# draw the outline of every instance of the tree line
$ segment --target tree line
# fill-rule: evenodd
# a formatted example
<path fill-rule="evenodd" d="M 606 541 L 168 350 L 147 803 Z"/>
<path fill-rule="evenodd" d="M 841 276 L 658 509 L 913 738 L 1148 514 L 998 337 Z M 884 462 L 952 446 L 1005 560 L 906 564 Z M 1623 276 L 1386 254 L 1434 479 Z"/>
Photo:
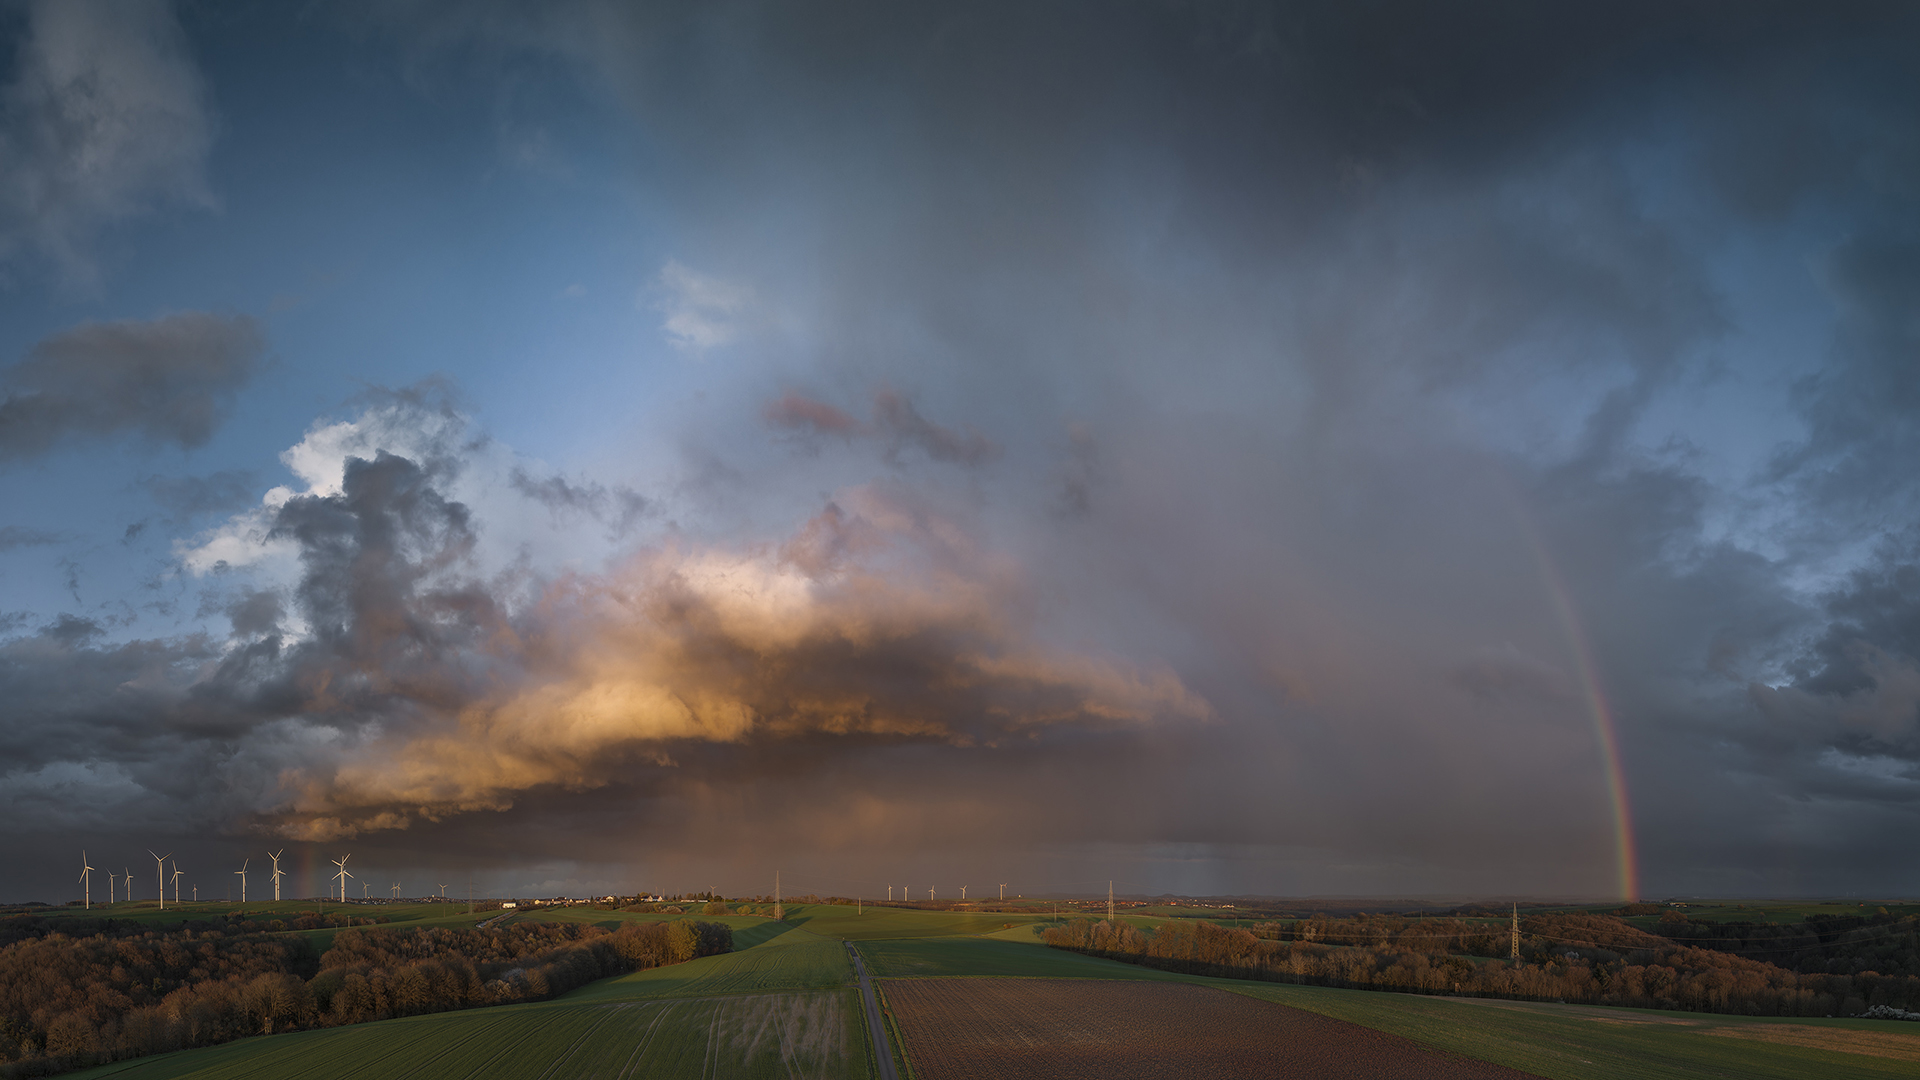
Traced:
<path fill-rule="evenodd" d="M 1506 929 L 1454 919 L 1404 919 L 1396 917 L 1315 918 L 1236 929 L 1194 920 L 1169 921 L 1146 933 L 1128 924 L 1082 919 L 1047 927 L 1042 937 L 1049 946 L 1185 973 L 1340 987 L 1775 1016 L 1853 1016 L 1880 1005 L 1904 1009 L 1920 1009 L 1920 977 L 1869 970 L 1797 971 L 1730 952 L 1698 947 L 1641 930 L 1609 915 L 1536 914 L 1522 920 L 1523 948 L 1519 963 L 1498 959 L 1510 948 Z"/>
<path fill-rule="evenodd" d="M 732 930 L 723 924 L 683 920 L 630 924 L 613 931 L 591 925 L 520 922 L 488 930 L 444 928 L 353 928 L 341 930 L 323 955 L 304 938 L 214 927 L 74 936 L 55 932 L 24 937 L 0 950 L 0 1078 L 36 1076 L 178 1049 L 211 1045 L 252 1035 L 550 998 L 605 977 L 732 951 Z"/>
<path fill-rule="evenodd" d="M 1920 916 L 1894 914 L 1880 908 L 1871 913 L 1858 915 L 1811 914 L 1798 923 L 1693 920 L 1677 912 L 1666 912 L 1653 929 L 1656 934 L 1677 943 L 1723 951 L 1771 963 L 1802 973 L 1857 973 L 1870 970 L 1885 974 L 1920 976 Z"/>

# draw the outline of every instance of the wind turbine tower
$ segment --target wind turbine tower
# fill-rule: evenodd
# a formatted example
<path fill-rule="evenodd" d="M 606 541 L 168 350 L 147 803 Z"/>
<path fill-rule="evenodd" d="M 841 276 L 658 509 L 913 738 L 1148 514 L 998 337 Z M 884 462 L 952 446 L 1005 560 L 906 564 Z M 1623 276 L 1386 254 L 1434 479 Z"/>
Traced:
<path fill-rule="evenodd" d="M 178 869 L 177 861 L 173 863 L 174 868 L 170 878 L 172 879 L 175 902 L 177 906 L 180 902 L 179 889 L 179 880 L 184 875 L 182 870 Z"/>
<path fill-rule="evenodd" d="M 156 870 L 159 887 L 159 899 L 160 909 L 164 911 L 165 897 L 165 883 L 164 860 L 171 857 L 171 853 L 165 856 L 155 855 L 149 850 L 150 855 L 156 858 Z"/>
<path fill-rule="evenodd" d="M 345 897 L 346 879 L 353 877 L 345 868 L 346 862 L 351 857 L 350 853 L 337 860 L 332 860 L 333 864 L 339 868 L 337 874 L 333 876 L 339 883 L 341 903 L 344 903 Z"/>
<path fill-rule="evenodd" d="M 966 899 L 966 893 L 968 886 L 962 886 L 962 899 L 964 903 Z"/>
<path fill-rule="evenodd" d="M 446 899 L 445 894 L 445 889 L 448 887 L 444 884 L 439 884 L 440 892 L 440 896 L 443 901 Z"/>
<path fill-rule="evenodd" d="M 400 886 L 397 882 L 392 884 L 390 891 L 392 898 L 398 900 L 400 893 Z"/>
<path fill-rule="evenodd" d="M 90 865 L 83 849 L 83 870 L 78 881 L 83 884 L 83 910 L 90 910 L 90 874 L 94 869 Z"/>
<path fill-rule="evenodd" d="M 283 873 L 279 867 L 279 859 L 284 850 L 282 852 L 270 853 L 270 857 L 273 862 L 273 868 L 271 876 L 274 890 L 274 899 L 277 903 L 281 898 L 281 887 L 280 883 Z"/>
<path fill-rule="evenodd" d="M 109 905 L 113 904 L 116 893 L 115 886 L 116 876 L 109 871 Z"/>
<path fill-rule="evenodd" d="M 247 867 L 250 863 L 250 858 L 243 860 L 243 866 L 241 870 L 235 872 L 241 879 L 242 892 L 241 901 L 243 905 L 247 902 L 246 891 L 246 885 L 247 881 L 246 874 Z"/>
<path fill-rule="evenodd" d="M 1004 889 L 1007 883 L 999 883 L 999 899 L 1004 902 Z"/>
<path fill-rule="evenodd" d="M 131 902 L 131 877 L 130 870 L 123 868 L 123 880 L 125 884 L 126 900 Z"/>

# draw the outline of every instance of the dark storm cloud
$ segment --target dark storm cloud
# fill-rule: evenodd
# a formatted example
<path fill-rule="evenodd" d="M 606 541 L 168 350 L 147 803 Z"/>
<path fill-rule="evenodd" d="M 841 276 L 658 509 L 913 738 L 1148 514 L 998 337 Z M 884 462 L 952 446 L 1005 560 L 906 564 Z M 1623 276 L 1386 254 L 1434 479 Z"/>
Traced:
<path fill-rule="evenodd" d="M 674 223 L 673 281 L 715 302 L 667 312 L 681 343 L 730 342 L 715 408 L 680 432 L 709 516 L 607 568 L 544 580 L 466 565 L 495 520 L 449 493 L 460 453 L 362 455 L 334 494 L 297 496 L 270 516 L 303 567 L 283 611 L 259 595 L 232 608 L 234 647 L 172 644 L 170 728 L 233 741 L 249 803 L 294 836 L 456 829 L 461 812 L 540 805 L 543 823 L 517 818 L 523 851 L 570 842 L 577 822 L 680 823 L 681 857 L 838 844 L 871 863 L 947 845 L 1058 851 L 1168 844 L 1258 890 L 1613 891 L 1615 846 L 1594 708 L 1610 701 L 1654 890 L 1903 888 L 1913 828 L 1911 591 L 1900 546 L 1824 599 L 1807 595 L 1835 549 L 1904 535 L 1915 523 L 1912 274 L 1916 14 L 1909 5 L 1538 4 L 636 5 L 380 5 L 426 80 L 446 57 L 563 64 L 624 107 L 651 162 L 641 182 Z M 1707 479 L 1685 434 L 1648 433 L 1666 405 L 1719 392 L 1716 371 L 1748 363 L 1724 269 L 1751 256 L 1724 238 L 1754 228 L 1780 247 L 1820 231 L 1814 257 L 1840 332 L 1798 394 L 1806 430 L 1759 481 Z M 557 519 L 616 516 L 616 486 L 519 471 L 505 483 Z M 109 678 L 130 661 L 98 638 L 77 648 Z"/>
<path fill-rule="evenodd" d="M 1779 476 L 1802 485 L 1834 515 L 1842 531 L 1851 532 L 1861 524 L 1885 522 L 1890 499 L 1904 516 L 1915 512 L 1915 485 L 1908 470 L 1890 466 L 1920 451 L 1920 385 L 1911 377 L 1920 356 L 1920 243 L 1912 237 L 1920 227 L 1920 192 L 1916 194 L 1906 225 L 1908 236 L 1852 236 L 1837 245 L 1826 258 L 1822 274 L 1837 303 L 1841 329 L 1829 363 L 1803 384 L 1803 408 L 1810 430 L 1809 439 L 1782 455 L 1775 467 Z"/>
<path fill-rule="evenodd" d="M 0 463 L 42 456 L 64 440 L 132 433 L 152 442 L 191 448 L 204 444 L 229 411 L 236 395 L 257 372 L 264 349 L 263 337 L 251 318 L 184 312 L 152 320 L 84 324 L 43 339 L 31 349 L 26 359 L 0 371 Z"/>
<path fill-rule="evenodd" d="M 505 809 L 534 791 L 591 789 L 671 769 L 701 782 L 739 755 L 784 746 L 808 760 L 899 746 L 1034 741 L 1056 730 L 1101 731 L 1207 711 L 1173 676 L 1033 642 L 1004 608 L 1009 582 L 906 493 L 852 490 L 775 550 L 665 544 L 601 571 L 532 582 L 521 569 L 489 578 L 473 557 L 485 521 L 447 493 L 490 443 L 443 432 L 434 444 L 459 449 L 424 462 L 385 451 L 345 460 L 337 493 L 294 495 L 267 511 L 258 544 L 290 546 L 300 570 L 292 590 L 244 589 L 213 606 L 230 620 L 233 636 L 118 642 L 94 621 L 69 616 L 0 647 L 0 689 L 13 705 L 4 738 L 11 784 L 28 794 L 78 770 L 101 789 L 95 817 L 138 803 L 153 825 L 243 832 L 254 825 L 313 840 L 398 829 L 468 811 Z M 378 429 L 413 433 L 430 425 L 428 405 L 395 397 Z M 157 774 L 188 757 L 221 781 L 193 792 Z M 562 510 L 592 510 L 588 488 L 541 486 L 516 469 L 503 486 L 575 496 Z"/>
<path fill-rule="evenodd" d="M 235 636 L 251 637 L 278 632 L 285 613 L 285 605 L 281 597 L 274 592 L 261 590 L 248 593 L 228 605 L 227 612 Z"/>
<path fill-rule="evenodd" d="M 728 428 L 690 434 L 691 452 L 735 469 L 729 513 L 773 489 L 833 490 L 850 481 L 832 444 L 874 440 L 931 500 L 980 510 L 1071 636 L 1166 660 L 1220 712 L 1225 732 L 1182 744 L 1181 769 L 1152 772 L 1156 806 L 1120 824 L 1063 825 L 1075 839 L 1261 843 L 1241 822 L 1312 822 L 1304 862 L 1425 866 L 1426 881 L 1491 882 L 1486 836 L 1559 853 L 1555 879 L 1601 890 L 1611 853 L 1589 690 L 1611 700 L 1658 881 L 1749 872 L 1814 792 L 1858 792 L 1821 812 L 1819 836 L 1856 835 L 1905 805 L 1873 755 L 1841 757 L 1843 680 L 1899 683 L 1895 645 L 1821 645 L 1849 616 L 1805 594 L 1836 551 L 1914 522 L 1910 245 L 1920 192 L 1915 11 L 1905 4 L 991 4 L 952 9 L 742 3 L 649 7 L 584 2 L 540 7 L 419 4 L 382 11 L 427 56 L 560 57 L 630 111 L 660 163 L 645 188 L 675 210 L 675 256 L 785 312 L 797 341 L 755 341 L 777 360 L 738 391 L 798 455 L 757 463 Z M 1687 432 L 1649 432 L 1676 399 L 1717 393 L 1725 372 L 1778 361 L 1748 335 L 1725 268 L 1753 257 L 1726 237 L 1759 235 L 1784 246 L 1825 230 L 1782 277 L 1815 264 L 1840 337 L 1797 396 L 1807 426 L 1758 481 L 1705 479 Z M 840 508 L 784 542 L 796 566 L 832 567 L 870 541 Z M 1077 806 L 1138 766 L 1123 754 L 1049 790 L 1049 806 Z M 768 387 L 914 387 L 892 407 Z M 997 453 L 1002 466 L 967 471 L 977 489 L 945 490 L 927 462 L 977 463 Z M 989 771 L 960 766 L 922 786 L 964 791 Z M 1441 805 L 1453 834 L 1408 823 Z"/>

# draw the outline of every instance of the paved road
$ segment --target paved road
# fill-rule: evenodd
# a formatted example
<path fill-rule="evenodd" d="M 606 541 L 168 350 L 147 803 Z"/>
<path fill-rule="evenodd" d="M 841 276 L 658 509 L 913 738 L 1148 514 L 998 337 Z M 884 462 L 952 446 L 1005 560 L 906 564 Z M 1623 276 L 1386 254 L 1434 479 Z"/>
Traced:
<path fill-rule="evenodd" d="M 851 942 L 847 942 L 846 947 L 853 961 L 859 980 L 861 993 L 877 1061 L 879 1080 L 899 1080 L 892 1056 L 885 1027 L 870 980 L 861 957 Z"/>

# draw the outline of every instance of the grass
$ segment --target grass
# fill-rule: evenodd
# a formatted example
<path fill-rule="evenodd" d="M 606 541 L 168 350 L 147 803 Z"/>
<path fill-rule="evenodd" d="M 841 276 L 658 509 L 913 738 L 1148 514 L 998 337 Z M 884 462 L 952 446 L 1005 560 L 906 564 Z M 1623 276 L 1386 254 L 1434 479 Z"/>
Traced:
<path fill-rule="evenodd" d="M 902 939 L 863 942 L 859 947 L 875 978 L 947 977 L 1022 977 L 1167 980 L 1191 981 L 1184 976 L 1135 965 L 993 938 L 950 938 Z"/>
<path fill-rule="evenodd" d="M 549 1078 L 721 1075 L 756 1080 L 868 1077 L 868 1050 L 853 991 L 845 989 L 678 1000 L 586 1004 L 566 1001 L 443 1014 L 241 1041 L 218 1047 L 145 1058 L 72 1075 L 94 1080 L 251 1080 L 264 1075 L 283 1080 L 328 1080 L 347 1075 L 405 1076 L 413 1080 L 458 1080 L 473 1076 Z"/>
<path fill-rule="evenodd" d="M 595 982 L 559 1000 L 570 1002 L 631 1001 L 666 998 L 683 998 L 780 991 L 841 989 L 852 985 L 852 966 L 842 943 L 800 930 L 791 930 L 753 942 L 736 937 L 737 951 Z"/>
<path fill-rule="evenodd" d="M 966 913 L 884 907 L 867 907 L 861 910 L 853 906 L 827 905 L 788 905 L 786 920 L 822 936 L 857 941 L 915 937 L 936 937 L 978 935 L 999 931 L 1011 923 L 1020 925 L 1049 920 L 1052 916 L 990 913 Z"/>

